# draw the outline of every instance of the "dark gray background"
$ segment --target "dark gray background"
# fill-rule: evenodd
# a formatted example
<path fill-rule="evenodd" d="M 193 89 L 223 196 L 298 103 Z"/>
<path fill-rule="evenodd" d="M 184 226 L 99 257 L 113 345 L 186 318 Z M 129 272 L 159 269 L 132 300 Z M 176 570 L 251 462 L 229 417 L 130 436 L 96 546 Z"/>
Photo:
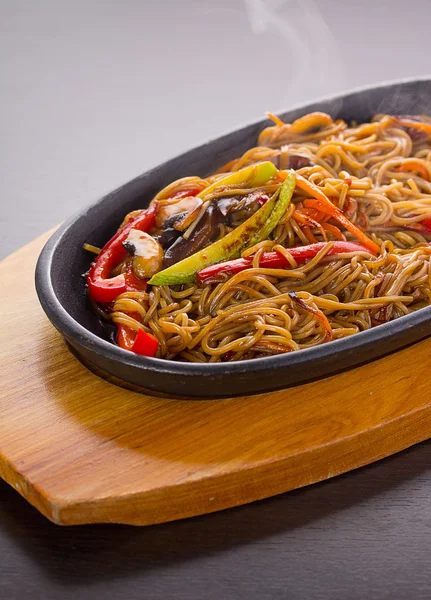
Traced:
<path fill-rule="evenodd" d="M 245 122 L 259 118 L 265 110 L 276 111 L 310 99 L 365 84 L 429 73 L 431 1 L 427 0 L 317 0 L 231 0 L 148 1 L 144 0 L 0 0 L 1 121 L 0 126 L 0 256 L 6 255 L 93 200 L 164 159 Z M 108 526 L 62 529 L 49 524 L 6 485 L 0 482 L 0 597 L 9 598 L 133 598 L 319 599 L 427 599 L 431 597 L 431 443 L 425 443 L 394 457 L 331 481 L 242 508 L 171 524 L 142 529 Z"/>

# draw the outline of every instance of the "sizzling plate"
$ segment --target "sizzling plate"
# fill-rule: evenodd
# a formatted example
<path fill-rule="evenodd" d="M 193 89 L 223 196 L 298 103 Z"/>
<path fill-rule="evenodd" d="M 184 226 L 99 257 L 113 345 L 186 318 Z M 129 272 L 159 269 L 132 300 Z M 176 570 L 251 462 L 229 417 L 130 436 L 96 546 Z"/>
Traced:
<path fill-rule="evenodd" d="M 205 176 L 255 145 L 258 134 L 268 123 L 262 120 L 225 135 L 170 160 L 117 189 L 71 219 L 58 229 L 43 249 L 36 268 L 36 287 L 41 304 L 48 317 L 73 348 L 74 352 L 87 365 L 130 384 L 163 394 L 200 398 L 216 398 L 269 391 L 314 380 L 373 360 L 431 335 L 431 307 L 356 335 L 319 346 L 287 354 L 241 362 L 207 365 L 175 362 L 139 356 L 123 350 L 106 340 L 106 333 L 86 300 L 84 274 L 92 260 L 81 246 L 86 242 L 101 246 L 112 236 L 125 214 L 135 209 L 146 207 L 153 196 L 163 187 L 175 179 L 190 175 Z M 323 100 L 285 112 L 282 117 L 287 123 L 306 113 L 318 110 L 330 113 L 332 117 L 361 122 L 380 112 L 396 114 L 431 114 L 431 79 L 406 81 L 362 89 L 345 95 Z"/>

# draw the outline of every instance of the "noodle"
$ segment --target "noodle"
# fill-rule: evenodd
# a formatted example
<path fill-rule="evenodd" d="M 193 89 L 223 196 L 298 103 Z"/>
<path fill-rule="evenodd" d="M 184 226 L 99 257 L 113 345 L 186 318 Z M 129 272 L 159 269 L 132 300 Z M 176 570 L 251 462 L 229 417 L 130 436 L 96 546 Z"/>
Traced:
<path fill-rule="evenodd" d="M 311 113 L 289 125 L 270 115 L 276 124 L 261 131 L 257 145 L 207 178 L 186 177 L 172 183 L 158 193 L 152 201 L 169 208 L 179 204 L 186 194 L 194 196 L 222 177 L 263 161 L 273 161 L 279 169 L 295 168 L 301 176 L 317 186 L 350 221 L 380 247 L 380 256 L 373 256 L 368 250 L 332 253 L 335 242 L 355 241 L 354 237 L 328 214 L 319 210 L 318 202 L 298 186 L 286 211 L 268 238 L 243 251 L 242 257 L 251 259 L 251 266 L 233 275 L 222 273 L 200 282 L 150 287 L 146 290 L 122 292 L 109 306 L 92 302 L 99 314 L 128 331 L 144 331 L 158 340 L 157 358 L 201 363 L 244 360 L 300 350 L 352 335 L 413 312 L 429 304 L 431 300 L 431 137 L 409 128 L 389 115 L 377 115 L 372 122 L 353 126 L 341 120 L 334 121 L 322 113 Z M 256 187 L 238 184 L 213 189 L 197 209 L 183 239 L 189 240 L 202 224 L 212 205 L 236 198 L 234 217 L 218 223 L 213 240 L 223 238 L 238 225 L 233 220 L 244 221 L 243 211 L 249 210 L 251 199 L 270 196 L 280 187 L 280 182 L 272 180 Z M 308 261 L 298 263 L 292 249 L 322 242 L 328 243 Z M 261 265 L 264 255 L 270 251 L 284 257 L 287 266 L 270 268 Z M 127 256 L 110 274 L 127 273 L 132 261 Z M 87 244 L 87 250 L 98 252 L 98 248 Z M 126 224 L 137 211 L 125 218 Z M 160 228 L 151 235 L 164 233 Z"/>

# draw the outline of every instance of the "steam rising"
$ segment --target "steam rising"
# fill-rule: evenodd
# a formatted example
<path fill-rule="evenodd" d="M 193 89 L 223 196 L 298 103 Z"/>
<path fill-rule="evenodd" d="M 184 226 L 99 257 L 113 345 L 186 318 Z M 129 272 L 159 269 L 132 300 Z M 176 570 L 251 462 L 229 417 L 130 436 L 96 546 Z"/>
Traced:
<path fill-rule="evenodd" d="M 282 92 L 280 99 L 280 107 L 285 107 L 299 101 L 306 101 L 341 91 L 345 85 L 345 71 L 340 51 L 332 32 L 323 17 L 315 0 L 244 0 L 250 24 L 251 30 L 257 35 L 274 33 L 282 37 L 286 43 L 286 52 L 278 57 L 280 65 L 280 85 Z"/>

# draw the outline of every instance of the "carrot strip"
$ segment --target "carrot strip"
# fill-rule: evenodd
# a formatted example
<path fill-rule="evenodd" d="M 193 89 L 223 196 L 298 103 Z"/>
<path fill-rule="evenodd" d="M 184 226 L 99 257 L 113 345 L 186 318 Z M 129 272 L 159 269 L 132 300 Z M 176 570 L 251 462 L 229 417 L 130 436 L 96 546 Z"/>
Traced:
<path fill-rule="evenodd" d="M 290 297 L 292 301 L 300 306 L 304 310 L 313 314 L 317 319 L 320 323 L 326 339 L 326 341 L 330 341 L 333 339 L 332 328 L 327 317 L 321 309 L 312 307 L 307 304 L 295 294 L 296 293 L 292 291 L 288 292 Z"/>
<path fill-rule="evenodd" d="M 302 228 L 303 232 L 311 244 L 316 243 L 317 243 L 317 240 L 313 234 L 310 227 L 308 226 L 303 226 Z"/>
<path fill-rule="evenodd" d="M 305 208 L 301 208 L 301 212 L 306 215 L 322 224 L 323 223 L 324 223 L 331 218 L 330 216 L 315 209 L 304 207 Z"/>
<path fill-rule="evenodd" d="M 419 173 L 424 180 L 430 181 L 430 178 L 428 170 L 423 164 L 418 161 L 413 160 L 409 160 L 403 162 L 398 169 L 401 172 L 415 171 Z"/>
<path fill-rule="evenodd" d="M 431 135 L 431 123 L 426 122 L 405 117 L 394 117 L 395 121 L 396 121 L 405 127 L 413 128 Z"/>
<path fill-rule="evenodd" d="M 331 224 L 327 223 L 324 223 L 320 226 L 326 231 L 333 234 L 339 241 L 344 241 L 347 239 L 346 238 L 339 228 Z"/>
<path fill-rule="evenodd" d="M 317 241 L 313 235 L 311 231 L 310 227 L 317 228 L 321 233 L 326 242 L 327 238 L 325 231 L 320 223 L 309 216 L 297 210 L 296 210 L 293 216 L 297 222 L 305 226 L 304 228 L 304 232 L 308 239 L 312 243 Z M 313 242 L 305 230 L 307 227 L 309 231 L 312 238 L 313 236 Z"/>
<path fill-rule="evenodd" d="M 296 173 L 296 186 L 305 191 L 316 199 L 317 203 L 312 203 L 308 200 L 304 201 L 304 206 L 316 209 L 330 215 L 341 224 L 353 235 L 365 245 L 372 253 L 377 254 L 380 252 L 380 247 L 363 232 L 346 218 L 342 211 L 335 206 L 323 192 L 320 188 L 300 175 Z"/>

